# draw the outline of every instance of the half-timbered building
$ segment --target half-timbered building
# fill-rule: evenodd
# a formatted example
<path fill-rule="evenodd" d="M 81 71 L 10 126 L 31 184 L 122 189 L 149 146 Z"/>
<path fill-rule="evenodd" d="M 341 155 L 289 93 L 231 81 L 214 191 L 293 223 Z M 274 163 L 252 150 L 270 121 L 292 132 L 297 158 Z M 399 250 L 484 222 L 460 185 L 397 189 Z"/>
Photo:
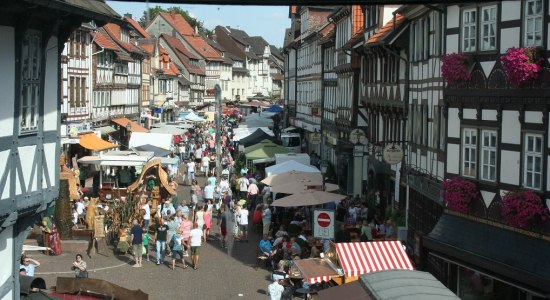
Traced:
<path fill-rule="evenodd" d="M 424 239 L 423 243 L 429 252 L 428 267 L 462 299 L 480 291 L 487 297 L 502 299 L 537 299 L 548 298 L 550 294 L 550 266 L 546 254 L 550 250 L 549 233 L 550 223 L 546 220 L 533 221 L 521 229 L 511 227 L 510 219 L 503 218 L 505 206 L 503 198 L 506 193 L 527 190 L 534 191 L 542 200 L 541 205 L 547 206 L 550 198 L 549 187 L 549 104 L 550 71 L 548 67 L 549 15 L 549 0 L 528 0 L 448 5 L 445 10 L 445 53 L 464 53 L 469 78 L 465 77 L 451 81 L 447 76 L 443 96 L 446 116 L 445 163 L 445 180 L 460 176 L 475 184 L 478 194 L 461 214 L 446 209 L 435 227 Z M 532 61 L 540 67 L 535 76 L 517 82 L 506 71 L 503 58 L 510 49 L 524 49 L 532 46 Z M 479 287 L 472 287 L 472 279 L 478 280 Z"/>
<path fill-rule="evenodd" d="M 353 129 L 358 127 L 358 124 L 366 125 L 366 121 L 363 116 L 358 115 L 357 111 L 358 105 L 358 86 L 360 67 L 359 55 L 356 51 L 352 51 L 353 48 L 361 45 L 363 39 L 364 17 L 362 9 L 360 5 L 354 5 L 350 6 L 343 6 L 332 13 L 329 17 L 334 21 L 336 29 L 335 44 L 335 51 L 336 57 L 334 70 L 337 76 L 336 119 L 336 125 L 338 132 L 338 145 L 337 149 L 338 161 L 337 165 L 338 183 L 343 191 L 349 194 L 360 195 L 363 189 L 362 185 L 363 169 L 362 165 L 363 155 L 354 157 L 353 152 L 354 143 L 350 142 L 350 134 Z"/>
<path fill-rule="evenodd" d="M 0 240 L 3 244 L 0 248 L 0 258 L 3 262 L 0 272 L 0 299 L 20 299 L 19 267 L 23 244 L 31 229 L 41 218 L 59 195 L 60 172 L 59 163 L 61 151 L 60 147 L 61 101 L 60 87 L 61 71 L 60 64 L 64 45 L 74 30 L 80 27 L 82 23 L 94 20 L 96 24 L 101 25 L 108 21 L 120 18 L 114 11 L 103 2 L 99 1 L 93 7 L 76 1 L 0 1 L 0 10 L 3 16 L 1 21 L 0 32 L 2 39 L 0 47 L 0 65 L 2 65 L 2 79 L 0 83 L 2 111 L 0 109 L 0 162 L 1 166 L 0 185 Z"/>

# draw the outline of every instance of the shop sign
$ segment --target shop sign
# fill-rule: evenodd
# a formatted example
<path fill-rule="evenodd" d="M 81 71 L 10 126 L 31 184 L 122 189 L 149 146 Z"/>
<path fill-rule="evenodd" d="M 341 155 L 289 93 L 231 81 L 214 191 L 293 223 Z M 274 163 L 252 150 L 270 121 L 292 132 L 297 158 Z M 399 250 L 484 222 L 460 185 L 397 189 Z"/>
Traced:
<path fill-rule="evenodd" d="M 399 164 L 402 161 L 404 154 L 403 150 L 399 145 L 395 144 L 390 144 L 385 147 L 383 151 L 383 157 L 385 162 L 391 165 Z"/>
<path fill-rule="evenodd" d="M 321 143 L 321 134 L 319 133 L 311 133 L 310 135 L 309 142 L 312 144 L 317 145 Z"/>

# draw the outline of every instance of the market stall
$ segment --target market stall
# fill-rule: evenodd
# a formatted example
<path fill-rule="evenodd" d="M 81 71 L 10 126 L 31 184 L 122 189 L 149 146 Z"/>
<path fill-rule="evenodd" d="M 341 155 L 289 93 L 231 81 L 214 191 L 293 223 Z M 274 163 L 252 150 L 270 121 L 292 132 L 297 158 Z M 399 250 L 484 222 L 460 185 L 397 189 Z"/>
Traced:
<path fill-rule="evenodd" d="M 274 175 L 291 171 L 296 171 L 310 173 L 320 173 L 320 170 L 313 166 L 309 165 L 303 164 L 294 160 L 290 160 L 266 168 L 266 176 Z"/>

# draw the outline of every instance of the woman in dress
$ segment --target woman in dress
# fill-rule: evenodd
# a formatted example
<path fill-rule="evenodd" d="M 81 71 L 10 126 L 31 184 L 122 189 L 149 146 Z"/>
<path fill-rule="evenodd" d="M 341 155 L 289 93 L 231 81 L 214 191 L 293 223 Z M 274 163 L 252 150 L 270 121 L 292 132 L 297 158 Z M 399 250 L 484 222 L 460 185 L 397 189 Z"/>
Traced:
<path fill-rule="evenodd" d="M 55 224 L 51 220 L 49 217 L 45 217 L 42 219 L 42 223 L 40 227 L 43 233 L 44 239 L 44 246 L 51 248 L 51 251 L 57 256 L 61 254 L 61 250 L 60 235 Z"/>
<path fill-rule="evenodd" d="M 212 214 L 212 210 L 208 208 L 210 204 L 204 207 L 203 219 L 204 221 L 203 236 L 203 240 L 205 243 L 210 233 L 211 224 Z"/>
<path fill-rule="evenodd" d="M 204 215 L 205 211 L 203 207 L 202 206 L 198 206 L 195 212 L 194 221 L 195 224 L 196 222 L 199 226 L 197 227 L 202 230 L 203 229 L 204 229 L 205 222 L 204 221 Z"/>

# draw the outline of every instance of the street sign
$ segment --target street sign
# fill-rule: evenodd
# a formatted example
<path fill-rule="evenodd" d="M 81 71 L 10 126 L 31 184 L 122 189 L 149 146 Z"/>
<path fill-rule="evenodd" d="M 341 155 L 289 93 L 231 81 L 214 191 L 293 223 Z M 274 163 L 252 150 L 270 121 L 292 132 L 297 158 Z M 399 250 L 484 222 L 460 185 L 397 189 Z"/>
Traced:
<path fill-rule="evenodd" d="M 315 238 L 326 239 L 334 239 L 334 230 L 335 224 L 334 211 L 330 210 L 316 209 L 314 210 L 313 219 L 314 220 L 313 233 Z"/>

